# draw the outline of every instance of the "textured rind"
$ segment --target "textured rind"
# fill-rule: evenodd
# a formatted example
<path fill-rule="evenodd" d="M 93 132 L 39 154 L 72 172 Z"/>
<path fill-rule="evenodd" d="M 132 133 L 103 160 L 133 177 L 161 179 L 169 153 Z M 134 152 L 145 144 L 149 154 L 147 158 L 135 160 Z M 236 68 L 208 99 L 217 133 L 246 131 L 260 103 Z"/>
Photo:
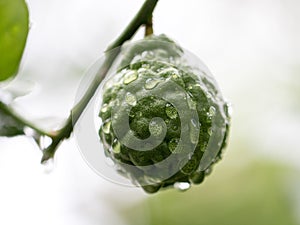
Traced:
<path fill-rule="evenodd" d="M 146 41 L 140 42 L 123 50 L 122 58 L 113 82 L 109 82 L 104 86 L 102 106 L 99 115 L 103 122 L 99 130 L 99 135 L 103 144 L 106 156 L 111 158 L 119 167 L 119 172 L 141 186 L 146 192 L 151 193 L 157 192 L 161 188 L 172 186 L 176 182 L 184 182 L 200 184 L 211 169 L 210 167 L 221 158 L 222 150 L 225 146 L 229 127 L 229 118 L 226 107 L 226 105 L 212 79 L 202 71 L 203 76 L 197 76 L 186 60 L 180 59 L 184 51 L 176 44 L 164 35 L 147 37 Z M 151 150 L 147 151 L 138 151 L 125 146 L 117 137 L 112 125 L 113 119 L 112 114 L 125 113 L 121 110 L 120 95 L 126 94 L 128 90 L 135 89 L 146 92 L 145 85 L 145 80 L 152 79 L 159 80 L 159 84 L 169 81 L 175 82 L 180 87 L 185 90 L 188 96 L 192 101 L 197 112 L 200 126 L 200 130 L 196 147 L 189 159 L 176 173 L 169 177 L 162 176 L 164 168 L 160 169 L 162 174 L 152 174 L 146 171 L 149 165 L 154 167 L 174 153 L 172 151 L 176 146 L 175 140 L 179 140 L 181 133 L 181 124 L 180 117 L 177 112 L 170 117 L 166 108 L 174 106 L 162 98 L 150 96 L 143 98 L 135 102 L 128 113 L 129 119 L 129 125 L 131 130 L 137 138 L 142 139 L 148 138 L 151 134 L 149 130 L 149 124 L 152 118 L 157 117 L 162 118 L 167 126 L 167 133 L 163 140 L 158 146 Z M 215 146 L 217 153 L 208 167 L 201 171 L 199 167 L 200 162 L 207 147 L 211 134 L 212 122 L 217 123 L 217 126 L 226 129 L 219 146 Z M 173 162 L 174 166 L 178 166 L 181 157 L 187 156 L 176 153 L 175 161 Z M 211 109 L 214 109 L 213 113 L 219 114 L 218 116 L 219 120 L 212 121 Z M 127 82 L 128 74 L 134 74 L 134 77 Z M 176 93 L 170 93 L 170 95 L 176 95 Z"/>

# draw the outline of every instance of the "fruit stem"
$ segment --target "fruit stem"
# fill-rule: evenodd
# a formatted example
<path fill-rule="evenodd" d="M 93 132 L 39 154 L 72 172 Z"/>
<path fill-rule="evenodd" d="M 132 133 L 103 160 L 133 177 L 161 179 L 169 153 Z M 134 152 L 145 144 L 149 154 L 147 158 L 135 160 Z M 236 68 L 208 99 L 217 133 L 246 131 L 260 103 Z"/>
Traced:
<path fill-rule="evenodd" d="M 75 105 L 66 121 L 65 126 L 60 129 L 52 139 L 52 144 L 47 148 L 43 152 L 42 163 L 54 157 L 55 152 L 63 140 L 69 138 L 73 130 L 74 125 L 75 125 L 88 104 L 95 93 L 98 87 L 106 75 L 120 51 L 120 46 L 126 41 L 132 38 L 136 32 L 142 25 L 149 26 L 149 21 L 151 21 L 151 30 L 148 31 L 153 33 L 152 26 L 152 15 L 158 1 L 159 0 L 146 0 L 138 12 L 129 24 L 116 40 L 106 49 L 105 54 L 105 59 L 97 74 L 84 95 L 79 102 Z"/>
<path fill-rule="evenodd" d="M 148 36 L 152 35 L 153 33 L 153 23 L 152 19 L 153 21 L 152 17 L 153 19 L 152 15 L 151 18 L 150 16 L 146 24 L 145 25 L 145 37 Z"/>

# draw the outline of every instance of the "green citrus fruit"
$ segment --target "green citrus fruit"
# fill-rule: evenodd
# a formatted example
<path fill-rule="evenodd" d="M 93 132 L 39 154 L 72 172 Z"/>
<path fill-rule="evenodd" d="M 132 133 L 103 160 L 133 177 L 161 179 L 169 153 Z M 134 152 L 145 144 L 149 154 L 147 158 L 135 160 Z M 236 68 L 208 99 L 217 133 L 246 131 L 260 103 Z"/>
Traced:
<path fill-rule="evenodd" d="M 111 158 L 115 163 L 119 172 L 130 179 L 136 184 L 140 185 L 147 193 L 153 193 L 163 188 L 170 187 L 176 187 L 183 190 L 189 187 L 191 183 L 197 184 L 201 183 L 210 170 L 212 165 L 221 158 L 222 150 L 225 145 L 229 127 L 229 118 L 227 106 L 215 82 L 204 65 L 198 65 L 192 62 L 181 47 L 165 35 L 147 37 L 141 41 L 125 46 L 121 51 L 116 73 L 107 80 L 103 88 L 103 97 L 99 115 L 103 122 L 98 132 L 107 157 Z"/>

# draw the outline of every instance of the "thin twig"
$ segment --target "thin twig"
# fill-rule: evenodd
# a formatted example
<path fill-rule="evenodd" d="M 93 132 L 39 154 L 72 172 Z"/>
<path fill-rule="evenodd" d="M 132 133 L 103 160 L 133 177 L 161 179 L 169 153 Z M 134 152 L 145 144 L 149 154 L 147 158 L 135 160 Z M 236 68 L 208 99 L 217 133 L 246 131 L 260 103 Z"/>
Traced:
<path fill-rule="evenodd" d="M 153 24 L 152 17 L 153 19 L 152 15 L 148 20 L 146 24 L 145 25 L 145 37 L 153 34 Z"/>
<path fill-rule="evenodd" d="M 28 120 L 23 117 L 15 112 L 12 108 L 5 104 L 1 102 L 0 103 L 0 109 L 6 113 L 6 114 L 10 116 L 17 122 L 21 125 L 28 127 L 32 129 L 40 135 L 52 137 L 54 136 L 54 133 L 51 133 L 44 130 L 36 126 L 35 124 Z"/>
<path fill-rule="evenodd" d="M 72 110 L 70 115 L 67 120 L 65 125 L 62 129 L 58 131 L 56 136 L 52 138 L 52 143 L 49 147 L 45 149 L 43 153 L 42 162 L 44 162 L 53 157 L 58 147 L 63 140 L 69 138 L 73 131 L 73 127 L 77 122 L 83 112 L 90 101 L 90 100 L 94 95 L 98 87 L 106 75 L 108 71 L 112 65 L 120 50 L 120 46 L 126 41 L 132 38 L 141 25 L 145 25 L 151 20 L 153 12 L 158 0 L 146 0 L 142 7 L 133 19 L 117 39 L 107 48 L 105 60 L 87 91 L 80 101 L 75 106 Z"/>

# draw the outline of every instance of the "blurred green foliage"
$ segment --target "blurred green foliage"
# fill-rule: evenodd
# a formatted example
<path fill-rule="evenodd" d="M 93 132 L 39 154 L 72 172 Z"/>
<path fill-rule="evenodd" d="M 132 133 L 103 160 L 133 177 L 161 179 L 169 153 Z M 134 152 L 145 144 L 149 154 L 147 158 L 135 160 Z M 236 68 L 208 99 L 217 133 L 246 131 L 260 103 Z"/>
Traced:
<path fill-rule="evenodd" d="M 240 164 L 233 167 L 224 165 L 216 166 L 216 173 L 209 177 L 203 186 L 195 187 L 183 194 L 173 190 L 166 191 L 150 197 L 144 202 L 131 208 L 126 210 L 125 214 L 131 225 L 255 225 L 297 225 L 292 205 L 287 195 L 286 185 L 285 181 L 288 170 L 279 165 L 264 161 L 256 161 L 246 165 Z"/>
<path fill-rule="evenodd" d="M 4 104 L 0 101 L 0 137 L 2 136 L 11 137 L 24 134 L 24 129 L 25 125 L 16 117 L 15 117 L 10 113 L 10 109 Z"/>
<path fill-rule="evenodd" d="M 29 28 L 29 18 L 27 6 L 24 0 L 0 0 L 0 82 L 14 76 L 17 72 L 26 42 Z"/>

